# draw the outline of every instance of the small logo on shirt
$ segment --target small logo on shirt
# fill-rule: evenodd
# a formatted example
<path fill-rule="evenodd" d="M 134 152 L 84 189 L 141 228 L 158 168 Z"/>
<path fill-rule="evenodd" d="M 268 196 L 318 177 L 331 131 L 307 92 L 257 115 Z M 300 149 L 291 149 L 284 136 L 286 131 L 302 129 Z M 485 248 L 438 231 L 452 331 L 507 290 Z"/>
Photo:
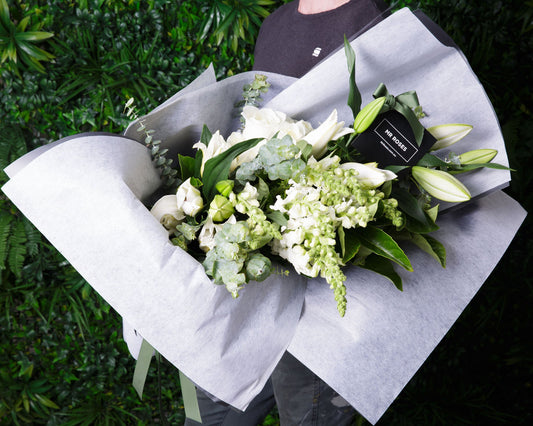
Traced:
<path fill-rule="evenodd" d="M 320 47 L 316 47 L 313 52 L 312 56 L 317 57 L 320 55 L 322 49 Z"/>

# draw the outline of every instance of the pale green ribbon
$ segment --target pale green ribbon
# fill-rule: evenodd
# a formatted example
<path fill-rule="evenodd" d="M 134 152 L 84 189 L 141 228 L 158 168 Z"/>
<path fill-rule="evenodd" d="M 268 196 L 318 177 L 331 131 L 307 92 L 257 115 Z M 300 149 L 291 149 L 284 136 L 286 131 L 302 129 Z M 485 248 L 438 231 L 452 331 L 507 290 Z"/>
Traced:
<path fill-rule="evenodd" d="M 144 339 L 143 339 L 135 367 L 133 378 L 133 385 L 141 400 L 149 368 L 154 352 L 154 348 Z M 186 417 L 198 422 L 202 423 L 195 386 L 193 382 L 180 371 L 179 372 L 180 384 Z"/>
<path fill-rule="evenodd" d="M 413 109 L 419 107 L 419 101 L 415 91 L 408 91 L 396 96 L 391 95 L 384 84 L 380 82 L 380 84 L 373 94 L 374 98 L 385 97 L 386 99 L 382 112 L 387 110 L 394 109 L 405 117 L 409 123 L 414 134 L 418 146 L 420 146 L 424 135 L 424 128 L 419 121 L 416 115 L 413 111 Z"/>

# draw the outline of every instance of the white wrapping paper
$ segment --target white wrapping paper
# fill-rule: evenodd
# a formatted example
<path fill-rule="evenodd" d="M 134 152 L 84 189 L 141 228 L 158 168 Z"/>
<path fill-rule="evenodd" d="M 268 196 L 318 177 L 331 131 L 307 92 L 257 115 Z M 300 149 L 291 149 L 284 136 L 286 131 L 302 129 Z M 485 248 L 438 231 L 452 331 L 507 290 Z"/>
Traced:
<path fill-rule="evenodd" d="M 441 229 L 435 234 L 448 248 L 448 267 L 443 269 L 424 253 L 407 248 L 416 272 L 403 274 L 405 291 L 400 292 L 382 277 L 357 268 L 347 270 L 348 305 L 346 317 L 340 319 L 330 288 L 321 278 L 307 281 L 293 273 L 288 279 L 273 275 L 267 282 L 250 284 L 235 301 L 225 289 L 211 284 L 199 263 L 167 241 L 167 234 L 143 204 L 158 188 L 159 180 L 144 146 L 128 138 L 105 135 L 86 135 L 53 144 L 27 155 L 6 169 L 11 179 L 2 189 L 21 210 L 91 284 L 152 346 L 202 388 L 238 409 L 244 409 L 261 389 L 286 348 L 327 382 L 371 422 L 377 421 L 451 326 L 501 258 L 525 216 L 524 210 L 499 190 L 440 218 Z M 459 152 L 480 148 L 499 149 L 495 161 L 507 165 L 505 147 L 495 115 L 484 91 L 460 51 L 441 45 L 410 11 L 403 8 L 352 42 L 356 55 L 357 81 L 366 104 L 380 81 L 394 94 L 416 89 L 427 116 L 423 121 L 424 126 L 456 122 L 472 124 L 475 130 L 454 149 Z M 226 133 L 239 126 L 231 107 L 240 97 L 243 84 L 253 80 L 253 72 L 216 82 L 211 68 L 188 87 L 151 112 L 143 121 L 172 152 L 189 152 L 199 136 L 203 124 Z M 270 74 L 271 89 L 265 105 L 317 124 L 335 107 L 348 123 L 352 115 L 347 106 L 348 74 L 343 51 L 337 53 L 299 80 Z M 460 176 L 476 197 L 506 186 L 511 177 L 506 171 L 486 169 Z M 141 139 L 132 124 L 125 136 Z"/>

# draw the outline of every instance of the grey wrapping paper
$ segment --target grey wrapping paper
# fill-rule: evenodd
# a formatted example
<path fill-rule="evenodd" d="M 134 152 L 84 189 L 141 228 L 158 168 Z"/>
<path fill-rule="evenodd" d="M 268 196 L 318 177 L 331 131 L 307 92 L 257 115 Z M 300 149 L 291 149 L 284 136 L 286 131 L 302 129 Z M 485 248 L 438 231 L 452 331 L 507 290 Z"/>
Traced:
<path fill-rule="evenodd" d="M 141 202 L 158 188 L 160 181 L 145 147 L 135 141 L 120 136 L 90 135 L 75 138 L 52 146 L 21 168 L 16 164 L 10 169 L 11 179 L 2 189 L 19 208 L 115 310 L 167 359 L 203 388 L 243 410 L 262 388 L 289 343 L 300 315 L 306 281 L 299 277 L 288 286 L 281 276 L 273 275 L 261 283 L 251 283 L 242 291 L 239 299 L 234 300 L 224 287 L 213 285 L 204 272 L 202 265 L 168 241 L 168 233 Z"/>
<path fill-rule="evenodd" d="M 427 255 L 407 248 L 416 272 L 404 275 L 404 293 L 380 276 L 358 269 L 347 269 L 348 304 L 346 317 L 340 319 L 330 288 L 322 279 L 305 280 L 294 273 L 288 278 L 273 276 L 265 283 L 249 285 L 236 301 L 224 289 L 211 284 L 198 262 L 168 243 L 166 233 L 143 204 L 158 188 L 159 181 L 144 147 L 131 139 L 141 139 L 134 122 L 125 133 L 129 138 L 105 135 L 81 136 L 29 154 L 6 169 L 11 179 L 2 189 L 23 212 L 133 328 L 198 385 L 220 399 L 242 410 L 257 395 L 286 348 L 333 387 L 372 423 L 377 421 L 458 317 L 500 259 L 524 218 L 526 212 L 513 200 L 497 189 L 509 183 L 510 175 L 506 171 L 486 169 L 460 176 L 478 199 L 459 210 L 442 215 L 437 236 L 448 248 L 448 266 L 444 270 Z M 503 139 L 493 110 L 484 91 L 460 51 L 442 45 L 407 8 L 397 12 L 352 42 L 357 56 L 357 80 L 365 103 L 370 101 L 373 90 L 383 81 L 394 95 L 415 88 L 427 115 L 424 126 L 456 122 L 472 124 L 475 130 L 453 149 L 458 152 L 481 148 L 498 148 L 497 162 L 508 164 Z M 238 127 L 238 119 L 232 112 L 232 104 L 240 98 L 242 85 L 253 80 L 253 73 L 245 73 L 216 83 L 213 70 L 209 69 L 194 82 L 142 119 L 171 152 L 191 153 L 191 145 L 198 140 L 203 123 L 226 134 Z M 272 86 L 264 104 L 317 125 L 336 107 L 341 118 L 350 123 L 351 113 L 346 105 L 349 79 L 343 51 L 329 58 L 299 80 L 269 74 Z"/>

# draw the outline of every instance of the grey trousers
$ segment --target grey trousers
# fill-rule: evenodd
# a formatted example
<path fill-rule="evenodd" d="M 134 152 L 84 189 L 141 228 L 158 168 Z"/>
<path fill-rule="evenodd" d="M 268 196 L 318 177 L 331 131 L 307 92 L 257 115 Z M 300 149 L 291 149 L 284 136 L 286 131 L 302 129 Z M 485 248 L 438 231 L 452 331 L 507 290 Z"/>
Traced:
<path fill-rule="evenodd" d="M 281 426 L 347 426 L 351 424 L 356 412 L 346 401 L 322 380 L 290 354 L 285 353 L 262 392 L 256 397 L 244 412 L 238 411 L 226 405 L 215 402 L 204 392 L 197 390 L 199 407 L 202 418 L 202 425 L 217 426 L 257 426 L 277 403 Z M 196 426 L 201 424 L 188 418 L 184 426 Z"/>

